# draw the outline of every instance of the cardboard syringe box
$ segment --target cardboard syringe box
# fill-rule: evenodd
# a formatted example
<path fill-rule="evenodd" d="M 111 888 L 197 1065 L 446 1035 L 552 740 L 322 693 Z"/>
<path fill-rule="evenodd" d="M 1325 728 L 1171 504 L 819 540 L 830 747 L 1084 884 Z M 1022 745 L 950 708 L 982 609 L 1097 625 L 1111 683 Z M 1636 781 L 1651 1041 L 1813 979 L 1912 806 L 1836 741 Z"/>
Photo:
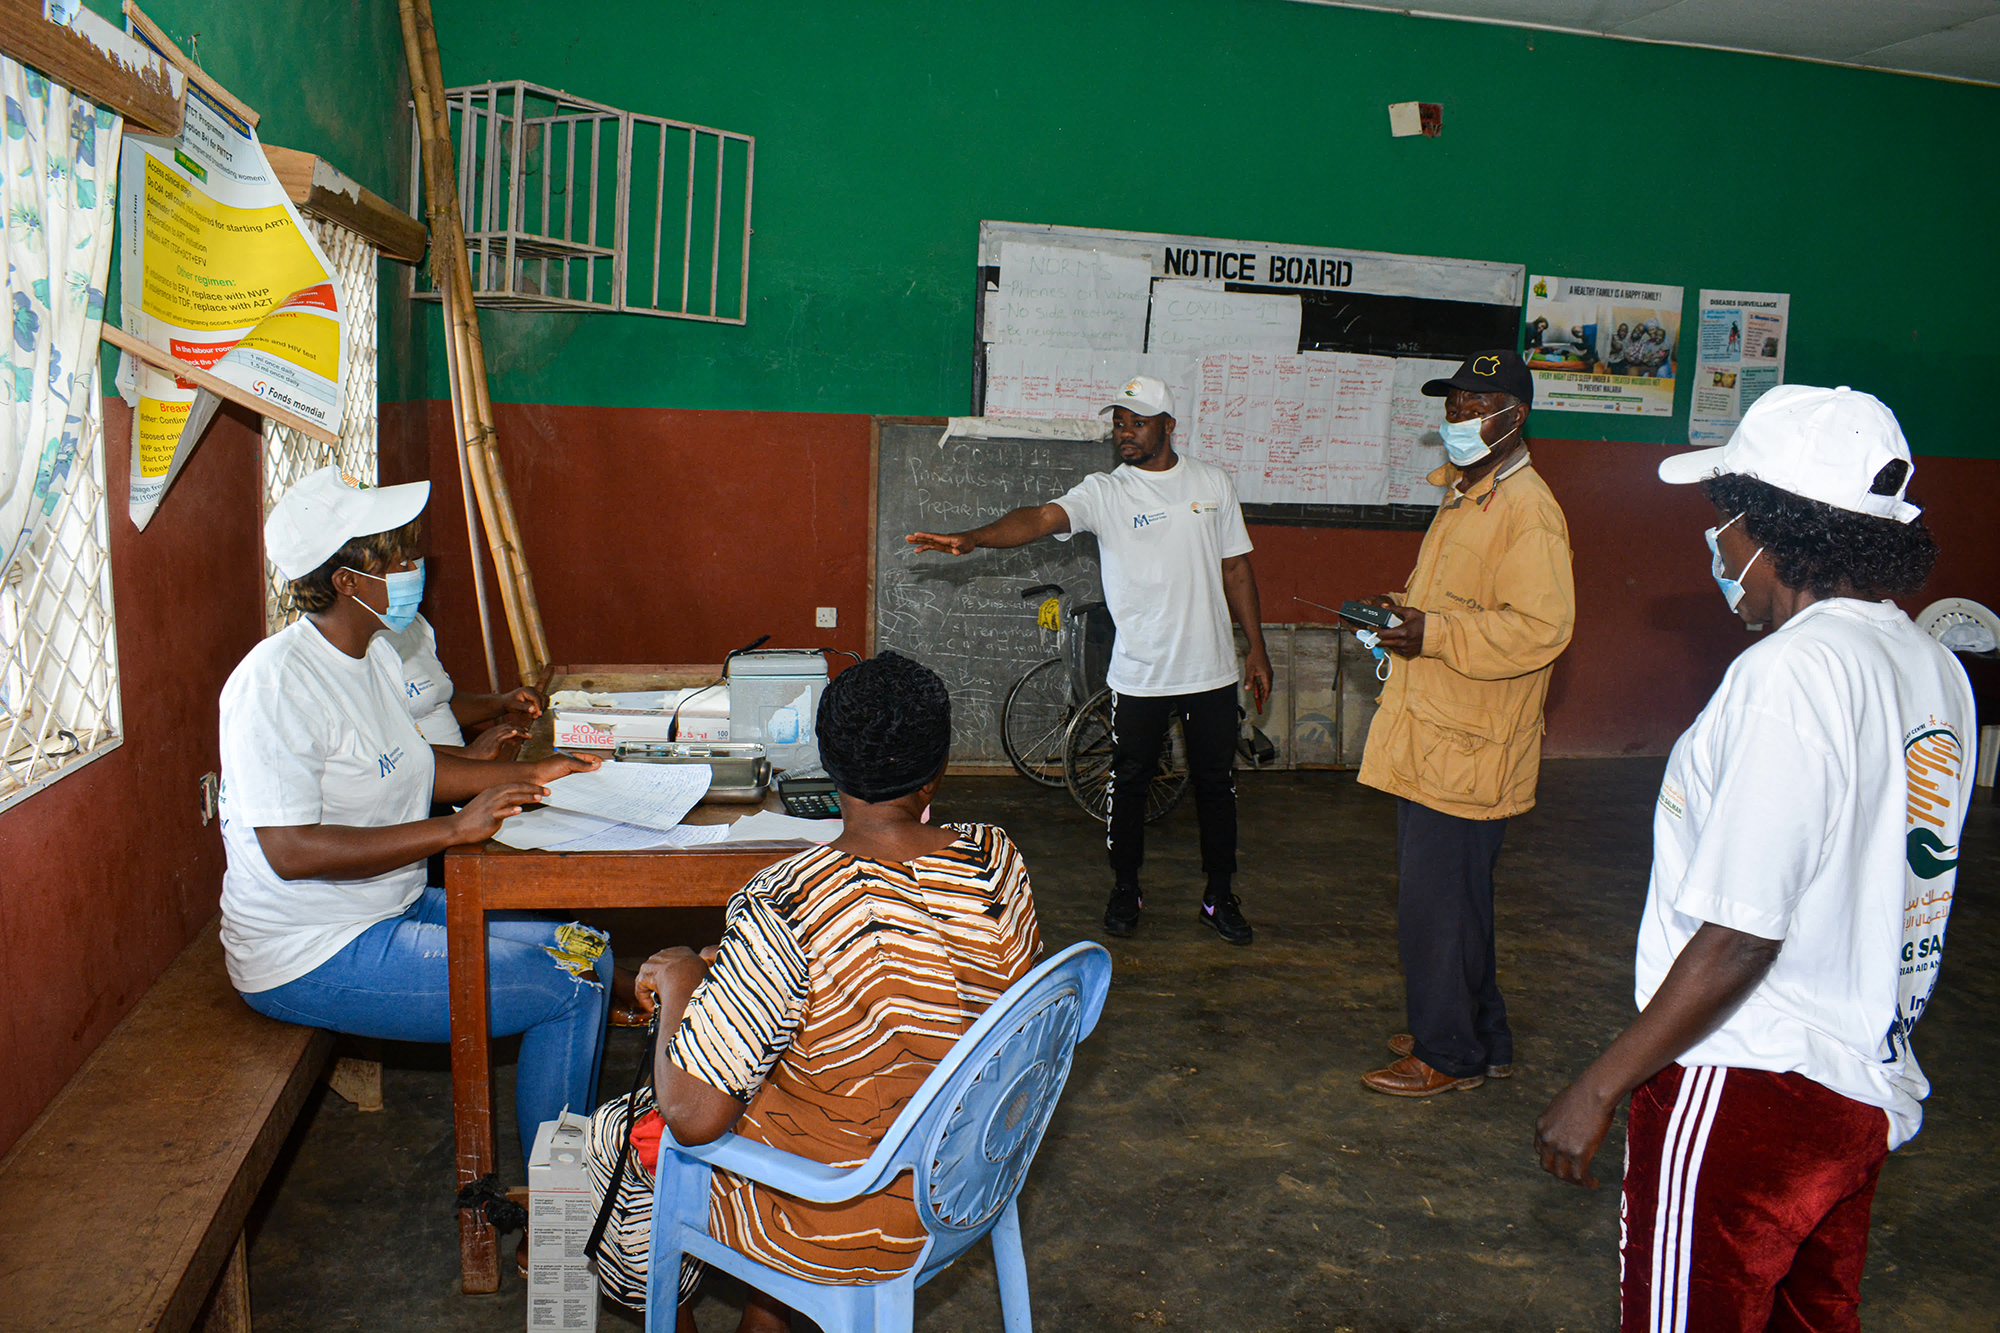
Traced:
<path fill-rule="evenodd" d="M 553 741 L 557 747 L 610 749 L 622 741 L 666 742 L 671 728 L 675 731 L 674 739 L 685 742 L 716 742 L 730 740 L 729 705 L 727 691 L 712 691 L 720 700 L 694 700 L 680 710 L 677 727 L 671 710 L 605 708 L 558 708 L 555 713 Z"/>
<path fill-rule="evenodd" d="M 528 1163 L 529 1196 L 529 1272 L 526 1307 L 526 1327 L 530 1333 L 595 1333 L 599 1306 L 599 1282 L 585 1251 L 598 1209 L 584 1162 L 588 1119 L 565 1111 L 557 1120 L 540 1124 Z"/>

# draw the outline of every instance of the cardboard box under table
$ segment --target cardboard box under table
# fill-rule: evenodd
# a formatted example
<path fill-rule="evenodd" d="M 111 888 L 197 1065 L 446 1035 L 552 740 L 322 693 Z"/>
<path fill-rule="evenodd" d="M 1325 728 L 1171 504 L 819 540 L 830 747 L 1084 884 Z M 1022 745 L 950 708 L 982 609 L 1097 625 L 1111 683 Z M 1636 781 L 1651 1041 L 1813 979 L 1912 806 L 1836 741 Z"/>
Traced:
<path fill-rule="evenodd" d="M 495 1170 L 494 1078 L 490 1055 L 485 916 L 491 910 L 569 910 L 663 907 L 719 907 L 758 871 L 809 845 L 797 842 L 728 842 L 688 848 L 616 852 L 523 851 L 490 842 L 449 849 L 444 862 L 450 985 L 451 1055 L 458 1186 L 463 1187 Z M 713 681 L 721 672 L 715 665 L 585 666 L 551 666 L 541 686 L 547 694 L 568 688 L 607 693 L 684 688 Z M 495 1292 L 499 1280 L 497 1236 L 478 1211 L 459 1211 L 462 1287 L 468 1293 Z M 690 824 L 731 823 L 760 809 L 783 811 L 775 790 L 763 805 L 699 804 L 683 821 Z M 552 716 L 544 714 L 518 752 L 522 760 L 546 757 L 551 751 Z"/>

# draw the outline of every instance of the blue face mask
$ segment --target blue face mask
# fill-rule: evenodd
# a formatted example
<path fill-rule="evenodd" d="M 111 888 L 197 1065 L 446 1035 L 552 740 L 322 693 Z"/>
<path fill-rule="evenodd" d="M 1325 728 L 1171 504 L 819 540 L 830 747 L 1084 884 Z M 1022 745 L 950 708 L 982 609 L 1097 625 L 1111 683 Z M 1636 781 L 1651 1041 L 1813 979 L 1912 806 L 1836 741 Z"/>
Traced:
<path fill-rule="evenodd" d="M 414 622 L 423 595 L 425 579 L 423 560 L 418 559 L 411 570 L 395 572 L 385 575 L 368 574 L 364 571 L 348 569 L 365 577 L 376 578 L 385 582 L 388 595 L 387 610 L 377 613 L 364 602 L 360 603 L 380 620 L 390 631 L 402 631 Z"/>
<path fill-rule="evenodd" d="M 1718 539 L 1720 533 L 1742 517 L 1740 513 L 1725 524 L 1705 530 L 1705 537 L 1712 556 L 1711 567 L 1712 575 L 1725 598 L 1730 611 L 1735 612 L 1746 592 L 1741 581 L 1742 577 L 1761 555 L 1764 548 L 1760 546 L 1758 550 L 1735 577 L 1726 577 L 1724 559 L 1719 549 Z"/>
<path fill-rule="evenodd" d="M 1493 446 L 1485 441 L 1482 434 L 1484 422 L 1512 408 L 1504 408 L 1488 416 L 1461 422 L 1444 421 L 1438 428 L 1451 462 L 1462 469 L 1475 463 L 1491 454 Z M 1514 430 L 1510 429 L 1500 440 L 1505 440 Z"/>

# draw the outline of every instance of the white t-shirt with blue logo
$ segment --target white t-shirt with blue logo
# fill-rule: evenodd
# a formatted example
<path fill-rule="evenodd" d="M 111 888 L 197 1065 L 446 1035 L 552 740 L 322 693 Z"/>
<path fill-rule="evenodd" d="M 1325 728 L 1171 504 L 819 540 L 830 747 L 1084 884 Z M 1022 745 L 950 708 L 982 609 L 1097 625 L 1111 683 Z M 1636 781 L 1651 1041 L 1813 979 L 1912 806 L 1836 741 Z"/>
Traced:
<path fill-rule="evenodd" d="M 425 889 L 423 860 L 372 878 L 342 881 L 280 878 L 271 868 L 256 837 L 256 827 L 321 824 L 380 828 L 429 818 L 435 770 L 433 751 L 416 730 L 404 704 L 403 674 L 395 649 L 381 633 L 372 638 L 365 658 L 354 659 L 333 646 L 304 618 L 257 644 L 228 678 L 220 699 L 221 824 L 227 860 L 223 886 L 221 935 L 232 982 L 239 991 L 254 994 L 307 975 L 371 925 L 400 913 Z"/>
<path fill-rule="evenodd" d="M 1219 562 L 1252 551 L 1231 476 L 1213 465 L 1183 455 L 1167 471 L 1151 472 L 1129 465 L 1090 476 L 1055 502 L 1068 514 L 1072 532 L 1091 532 L 1098 539 L 1105 599 L 1117 628 L 1108 674 L 1108 685 L 1123 695 L 1160 696 L 1202 692 L 1238 682 L 1239 670 Z"/>
<path fill-rule="evenodd" d="M 1909 1041 L 1939 975 L 1962 828 L 1974 783 L 1975 712 L 1969 683 L 1956 659 L 1891 602 L 1831 599 L 1811 604 L 1737 659 L 1694 724 L 1674 745 L 1654 814 L 1654 862 L 1637 950 L 1636 999 L 1645 1008 L 1684 946 L 1705 921 L 1784 944 L 1765 978 L 1718 1029 L 1679 1057 L 1679 1063 L 1797 1072 L 1848 1098 L 1886 1110 L 1892 1149 L 1917 1131 L 1928 1086 Z"/>
<path fill-rule="evenodd" d="M 403 631 L 384 630 L 379 637 L 390 641 L 401 662 L 405 707 L 421 735 L 433 745 L 464 746 L 465 738 L 450 704 L 456 690 L 438 655 L 434 629 L 420 613 Z"/>

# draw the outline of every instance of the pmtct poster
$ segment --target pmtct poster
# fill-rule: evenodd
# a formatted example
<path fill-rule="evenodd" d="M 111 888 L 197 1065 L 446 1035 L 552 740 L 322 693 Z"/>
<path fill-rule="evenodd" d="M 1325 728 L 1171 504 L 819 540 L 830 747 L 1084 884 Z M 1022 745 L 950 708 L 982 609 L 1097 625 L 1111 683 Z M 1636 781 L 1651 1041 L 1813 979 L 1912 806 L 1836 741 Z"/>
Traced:
<path fill-rule="evenodd" d="M 1789 294 L 1702 290 L 1699 297 L 1696 359 L 1688 439 L 1696 448 L 1726 444 L 1745 411 L 1768 390 L 1783 381 L 1789 302 Z"/>
<path fill-rule="evenodd" d="M 183 134 L 174 140 L 127 133 L 123 141 L 119 176 L 125 330 L 265 402 L 327 429 L 337 429 L 342 416 L 342 354 L 346 300 L 332 266 L 275 178 L 253 128 L 198 88 L 187 89 Z M 171 374 L 138 365 L 128 355 L 121 364 L 120 383 L 137 397 L 129 513 L 142 530 L 212 416 L 218 400 Z"/>
<path fill-rule="evenodd" d="M 1683 290 L 1678 286 L 1529 275 L 1526 308 L 1526 327 L 1523 355 L 1535 379 L 1536 408 L 1662 416 L 1672 415 Z"/>

